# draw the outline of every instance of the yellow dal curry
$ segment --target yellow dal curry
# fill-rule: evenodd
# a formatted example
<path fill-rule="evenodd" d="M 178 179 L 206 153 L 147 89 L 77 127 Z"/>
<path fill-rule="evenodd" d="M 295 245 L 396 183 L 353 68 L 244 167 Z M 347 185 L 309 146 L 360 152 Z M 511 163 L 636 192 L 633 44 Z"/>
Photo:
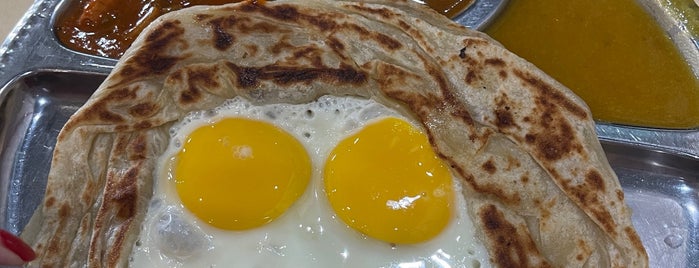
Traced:
<path fill-rule="evenodd" d="M 534 63 L 539 67 L 573 90 L 587 102 L 596 118 L 600 121 L 631 125 L 670 128 L 699 128 L 699 81 L 668 36 L 645 10 L 633 0 L 596 0 L 574 1 L 546 0 L 510 0 L 507 7 L 486 32 L 516 53 Z"/>

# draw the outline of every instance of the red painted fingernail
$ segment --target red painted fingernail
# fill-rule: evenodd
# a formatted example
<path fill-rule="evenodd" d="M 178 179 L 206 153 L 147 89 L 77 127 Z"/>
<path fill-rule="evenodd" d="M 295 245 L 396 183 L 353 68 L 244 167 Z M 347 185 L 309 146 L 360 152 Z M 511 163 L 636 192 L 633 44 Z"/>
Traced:
<path fill-rule="evenodd" d="M 0 239 L 2 240 L 2 244 L 11 251 L 18 255 L 23 261 L 27 262 L 32 260 L 36 258 L 36 255 L 32 248 L 16 236 L 4 230 L 0 230 Z"/>

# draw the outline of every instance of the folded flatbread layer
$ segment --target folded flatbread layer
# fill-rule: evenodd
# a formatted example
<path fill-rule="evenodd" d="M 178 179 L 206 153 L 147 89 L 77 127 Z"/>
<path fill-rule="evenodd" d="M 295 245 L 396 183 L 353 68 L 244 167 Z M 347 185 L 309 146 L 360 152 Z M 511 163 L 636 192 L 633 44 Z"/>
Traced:
<path fill-rule="evenodd" d="M 309 1 L 277 1 L 264 4 L 245 3 L 214 7 L 195 7 L 165 15 L 148 27 L 121 59 L 111 74 L 81 109 L 68 121 L 58 138 L 43 204 L 38 209 L 22 235 L 36 247 L 39 257 L 30 266 L 64 267 L 69 266 L 109 267 L 126 265 L 151 197 L 155 162 L 169 142 L 168 127 L 191 111 L 210 109 L 235 96 L 242 96 L 255 103 L 304 103 L 326 94 L 370 97 L 422 122 L 436 152 L 464 184 L 463 193 L 481 241 L 486 245 L 492 262 L 499 267 L 647 267 L 647 255 L 631 221 L 617 177 L 611 169 L 599 143 L 588 107 L 576 95 L 529 63 L 510 52 L 484 34 L 469 30 L 422 6 L 406 1 L 379 1 L 358 2 L 313 0 Z"/>

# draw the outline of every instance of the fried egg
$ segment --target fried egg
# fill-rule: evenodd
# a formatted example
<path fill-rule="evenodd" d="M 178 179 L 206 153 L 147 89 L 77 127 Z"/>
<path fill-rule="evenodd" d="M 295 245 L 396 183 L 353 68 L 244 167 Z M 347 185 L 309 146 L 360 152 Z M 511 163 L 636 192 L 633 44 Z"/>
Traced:
<path fill-rule="evenodd" d="M 158 161 L 153 197 L 130 259 L 130 267 L 488 267 L 487 251 L 475 236 L 475 230 L 468 215 L 460 184 L 435 154 L 418 123 L 372 100 L 349 97 L 323 96 L 314 102 L 303 104 L 277 104 L 255 105 L 242 98 L 232 98 L 213 110 L 192 113 L 170 128 L 170 145 Z"/>

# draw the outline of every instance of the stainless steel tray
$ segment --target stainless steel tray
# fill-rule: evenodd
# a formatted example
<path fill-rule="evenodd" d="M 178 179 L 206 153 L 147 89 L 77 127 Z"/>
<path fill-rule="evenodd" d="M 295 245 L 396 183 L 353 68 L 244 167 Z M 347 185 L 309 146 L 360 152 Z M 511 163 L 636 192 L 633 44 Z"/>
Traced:
<path fill-rule="evenodd" d="M 78 53 L 65 48 L 56 39 L 51 29 L 55 17 L 66 4 L 59 0 L 37 0 L 0 48 L 0 227 L 18 234 L 27 223 L 34 209 L 42 200 L 56 136 L 68 118 L 85 102 L 114 66 L 115 60 Z M 651 267 L 699 267 L 699 130 L 668 130 L 640 128 L 598 123 L 597 131 L 612 166 L 618 175 L 625 192 L 627 201 L 634 212 L 633 221 L 650 255 Z M 494 15 L 505 0 L 482 0 L 454 20 L 473 28 L 481 27 Z M 664 16 L 654 4 L 656 0 L 643 0 L 644 4 L 666 25 L 686 56 L 693 57 L 699 53 L 698 42 L 680 30 L 668 16 Z M 699 63 L 694 62 L 695 72 L 699 67 Z"/>

